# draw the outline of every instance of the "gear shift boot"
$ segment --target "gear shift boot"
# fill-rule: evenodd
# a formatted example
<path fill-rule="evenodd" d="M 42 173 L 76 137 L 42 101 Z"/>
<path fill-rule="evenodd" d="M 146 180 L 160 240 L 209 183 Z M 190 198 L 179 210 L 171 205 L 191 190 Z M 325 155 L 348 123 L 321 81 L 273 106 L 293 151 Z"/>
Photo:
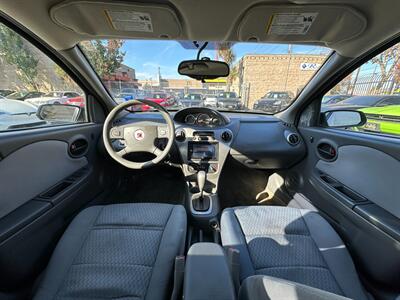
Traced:
<path fill-rule="evenodd" d="M 209 196 L 205 196 L 201 197 L 201 196 L 192 200 L 193 209 L 196 211 L 200 212 L 204 212 L 208 210 L 210 207 L 210 198 Z"/>

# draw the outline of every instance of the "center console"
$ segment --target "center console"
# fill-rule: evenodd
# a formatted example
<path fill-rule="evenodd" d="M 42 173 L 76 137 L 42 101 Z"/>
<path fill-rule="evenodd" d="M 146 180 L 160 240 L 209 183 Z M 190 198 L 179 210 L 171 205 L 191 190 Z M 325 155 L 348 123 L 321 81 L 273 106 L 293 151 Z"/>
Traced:
<path fill-rule="evenodd" d="M 183 125 L 176 127 L 176 139 L 182 161 L 182 168 L 187 184 L 187 206 L 190 210 L 190 216 L 198 228 L 205 230 L 213 230 L 214 226 L 218 226 L 217 217 L 220 212 L 220 206 L 217 193 L 218 187 L 218 183 L 222 168 L 229 153 L 234 134 L 235 129 L 229 126 L 205 129 L 194 126 Z"/>

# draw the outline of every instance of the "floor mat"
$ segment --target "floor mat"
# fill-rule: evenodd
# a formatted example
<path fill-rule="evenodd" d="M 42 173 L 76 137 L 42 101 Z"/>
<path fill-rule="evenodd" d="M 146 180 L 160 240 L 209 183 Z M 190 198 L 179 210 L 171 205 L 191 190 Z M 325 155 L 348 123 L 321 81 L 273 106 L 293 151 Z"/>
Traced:
<path fill-rule="evenodd" d="M 273 172 L 262 171 L 246 167 L 241 164 L 231 157 L 228 156 L 227 161 L 226 161 L 220 177 L 218 194 L 220 199 L 221 208 L 240 206 L 257 205 L 284 205 L 284 203 L 275 197 L 271 197 L 265 190 L 270 176 Z"/>
<path fill-rule="evenodd" d="M 119 187 L 115 194 L 115 198 L 118 203 L 133 203 L 148 202 L 155 203 L 184 204 L 185 183 L 183 175 L 180 169 L 166 166 L 161 166 L 132 173 L 128 173 L 125 177 L 124 183 Z"/>

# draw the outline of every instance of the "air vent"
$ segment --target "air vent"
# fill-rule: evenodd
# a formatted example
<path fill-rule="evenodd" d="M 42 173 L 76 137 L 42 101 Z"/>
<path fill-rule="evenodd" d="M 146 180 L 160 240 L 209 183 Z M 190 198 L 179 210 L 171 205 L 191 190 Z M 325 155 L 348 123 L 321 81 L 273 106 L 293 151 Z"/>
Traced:
<path fill-rule="evenodd" d="M 293 146 L 297 145 L 300 141 L 300 138 L 298 134 L 294 133 L 289 133 L 291 134 L 288 134 L 286 138 L 288 143 Z"/>
<path fill-rule="evenodd" d="M 336 159 L 337 157 L 337 152 L 336 148 L 332 145 L 328 143 L 323 142 L 323 143 L 318 144 L 317 149 L 318 155 L 319 155 L 321 159 L 328 161 L 332 161 Z"/>
<path fill-rule="evenodd" d="M 81 138 L 72 142 L 69 147 L 69 153 L 71 157 L 75 157 L 74 158 L 83 156 L 86 152 L 88 148 L 88 141 L 85 139 Z"/>
<path fill-rule="evenodd" d="M 224 131 L 221 135 L 222 140 L 226 142 L 229 142 L 232 138 L 232 134 L 228 131 Z"/>

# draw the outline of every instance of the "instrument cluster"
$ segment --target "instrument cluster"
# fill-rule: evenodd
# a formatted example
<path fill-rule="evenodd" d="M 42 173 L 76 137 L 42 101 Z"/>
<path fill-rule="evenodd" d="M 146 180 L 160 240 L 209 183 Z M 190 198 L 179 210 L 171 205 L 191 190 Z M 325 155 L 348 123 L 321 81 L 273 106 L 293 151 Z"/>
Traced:
<path fill-rule="evenodd" d="M 221 125 L 220 118 L 214 117 L 204 113 L 200 113 L 198 114 L 189 114 L 185 117 L 184 122 L 185 120 L 185 124 L 192 125 L 196 125 L 205 127 L 208 126 L 219 126 Z"/>
<path fill-rule="evenodd" d="M 217 127 L 227 125 L 229 121 L 223 116 L 218 112 L 214 110 L 206 108 L 190 108 L 179 111 L 175 116 L 174 121 L 191 126 L 208 127 Z"/>

